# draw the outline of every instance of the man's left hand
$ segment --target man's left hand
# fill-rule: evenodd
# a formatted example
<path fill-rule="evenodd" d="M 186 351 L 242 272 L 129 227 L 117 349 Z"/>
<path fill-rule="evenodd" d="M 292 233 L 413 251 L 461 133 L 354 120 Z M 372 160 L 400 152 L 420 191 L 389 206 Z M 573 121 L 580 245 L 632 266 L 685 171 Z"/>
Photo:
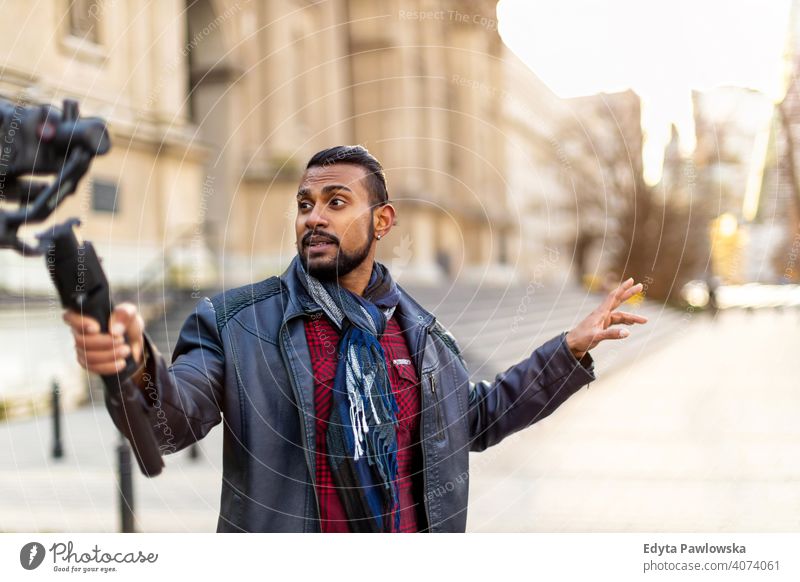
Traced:
<path fill-rule="evenodd" d="M 590 350 L 604 340 L 613 339 L 622 339 L 629 336 L 630 332 L 624 328 L 610 326 L 617 324 L 632 325 L 636 323 L 643 324 L 649 320 L 643 316 L 619 311 L 615 311 L 619 306 L 633 296 L 642 291 L 642 283 L 633 285 L 635 279 L 629 278 L 607 296 L 601 305 L 575 327 L 567 333 L 566 339 L 568 347 L 576 358 L 580 359 Z"/>

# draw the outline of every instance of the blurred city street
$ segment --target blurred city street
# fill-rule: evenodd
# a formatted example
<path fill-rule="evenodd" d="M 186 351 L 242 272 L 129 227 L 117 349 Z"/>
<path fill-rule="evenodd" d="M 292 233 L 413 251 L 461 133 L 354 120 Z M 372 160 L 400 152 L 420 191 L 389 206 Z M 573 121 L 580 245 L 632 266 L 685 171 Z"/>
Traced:
<path fill-rule="evenodd" d="M 476 531 L 711 531 L 796 532 L 800 530 L 800 422 L 800 385 L 797 378 L 797 348 L 800 344 L 800 313 L 773 310 L 753 311 L 722 311 L 714 321 L 707 315 L 698 316 L 676 338 L 654 354 L 645 349 L 629 365 L 603 377 L 565 403 L 553 416 L 485 452 L 486 460 L 473 457 L 469 530 Z"/>
<path fill-rule="evenodd" d="M 366 485 L 367 473 L 343 464 L 312 464 L 329 450 L 361 462 L 362 438 L 386 492 L 420 466 L 427 477 L 399 498 L 410 504 L 447 491 L 440 514 L 464 516 L 465 444 L 465 371 L 435 369 L 458 346 L 472 381 L 494 380 L 548 341 L 570 330 L 568 347 L 528 363 L 557 362 L 544 375 L 566 378 L 569 355 L 591 351 L 597 377 L 551 415 L 483 452 L 470 455 L 469 532 L 800 532 L 800 0 L 701 2 L 454 0 L 383 2 L 328 0 L 306 2 L 45 0 L 7 3 L 0 53 L 0 406 L 0 532 L 214 532 L 218 526 L 224 457 L 226 477 L 223 524 L 256 531 L 295 531 L 307 526 L 313 492 L 319 495 L 320 529 L 368 526 L 378 501 L 349 486 L 327 496 L 310 482 Z M 223 452 L 223 426 L 216 426 L 201 443 L 165 458 L 166 470 L 154 479 L 119 470 L 127 448 L 104 405 L 102 385 L 118 359 L 141 363 L 143 332 L 166 359 L 182 358 L 178 394 L 162 371 L 134 376 L 163 422 L 165 448 L 184 422 L 206 429 L 223 411 L 241 442 Z M 512 406 L 526 406 L 527 374 L 511 374 L 497 406 L 484 406 L 472 430 L 506 434 L 520 426 Z M 388 386 L 415 412 L 418 393 L 425 423 L 393 434 L 385 419 L 414 420 Z M 395 306 L 407 343 L 383 334 L 382 313 Z M 385 451 L 420 431 L 423 444 L 404 460 Z M 120 341 L 98 338 L 75 313 L 93 316 Z M 321 332 L 316 305 L 339 333 L 336 346 Z M 386 369 L 372 356 L 377 342 L 390 342 Z M 132 474 L 134 523 L 121 508 Z M 420 326 L 431 313 L 450 335 L 431 325 L 427 340 Z M 442 529 L 463 532 L 464 519 L 449 519 Z"/>
<path fill-rule="evenodd" d="M 800 406 L 795 351 L 800 342 L 800 314 L 795 310 L 733 310 L 721 311 L 715 320 L 707 313 L 692 315 L 673 325 L 669 338 L 651 346 L 645 337 L 633 350 L 614 352 L 615 347 L 605 345 L 594 352 L 599 371 L 608 359 L 624 359 L 542 422 L 471 458 L 471 495 L 468 531 L 800 531 L 800 423 L 796 422 Z M 64 432 L 65 459 L 51 460 L 52 433 L 50 416 L 0 423 L 0 531 L 116 531 L 118 527 L 115 432 L 102 404 L 66 413 Z M 138 531 L 215 531 L 219 503 L 222 432 L 218 426 L 201 444 L 198 459 L 192 460 L 186 450 L 167 458 L 167 468 L 161 476 L 148 480 L 135 472 L 135 500 Z M 655 324 L 637 329 L 638 334 L 655 336 Z"/>

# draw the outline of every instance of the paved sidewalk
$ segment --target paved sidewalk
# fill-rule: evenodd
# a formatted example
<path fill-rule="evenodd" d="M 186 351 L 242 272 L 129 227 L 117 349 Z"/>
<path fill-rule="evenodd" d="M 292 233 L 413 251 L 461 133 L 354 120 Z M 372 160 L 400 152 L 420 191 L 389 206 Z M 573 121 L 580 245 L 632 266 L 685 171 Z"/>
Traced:
<path fill-rule="evenodd" d="M 97 406 L 79 409 L 65 415 L 63 433 L 64 459 L 54 460 L 48 455 L 52 447 L 51 420 L 49 416 L 0 424 L 0 531 L 35 531 L 110 532 L 119 531 L 118 486 L 116 474 L 117 459 L 116 455 L 117 433 L 102 403 Z M 149 479 L 142 476 L 133 460 L 137 531 L 215 531 L 218 512 L 221 481 L 222 429 L 217 427 L 199 444 L 200 454 L 197 460 L 190 459 L 187 450 L 165 457 L 166 468 L 158 478 Z"/>
<path fill-rule="evenodd" d="M 796 312 L 722 312 L 716 322 L 701 314 L 685 321 L 669 340 L 640 341 L 634 351 L 607 344 L 594 351 L 597 361 L 628 360 L 573 397 L 548 419 L 471 458 L 472 485 L 469 518 L 470 531 L 800 531 L 800 379 L 796 362 L 800 336 L 800 318 Z M 58 462 L 50 459 L 50 417 L 0 424 L 0 531 L 118 531 L 115 432 L 103 406 L 71 412 L 65 417 L 64 442 L 66 457 Z M 222 430 L 217 426 L 201 444 L 201 457 L 193 462 L 185 451 L 166 458 L 167 468 L 161 476 L 150 481 L 135 472 L 135 490 L 139 531 L 215 531 L 219 503 Z"/>
<path fill-rule="evenodd" d="M 749 312 L 735 310 L 722 312 L 716 321 L 701 315 L 676 339 L 650 355 L 646 347 L 630 365 L 608 374 L 569 400 L 551 417 L 493 448 L 472 457 L 472 482 L 469 525 L 471 531 L 715 531 L 800 532 L 800 329 L 800 312 L 769 310 Z"/>

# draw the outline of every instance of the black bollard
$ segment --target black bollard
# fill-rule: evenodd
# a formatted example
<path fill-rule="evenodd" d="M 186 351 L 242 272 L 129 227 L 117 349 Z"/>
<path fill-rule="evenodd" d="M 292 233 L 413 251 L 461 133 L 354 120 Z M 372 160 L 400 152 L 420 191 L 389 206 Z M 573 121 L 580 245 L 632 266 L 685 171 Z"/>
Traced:
<path fill-rule="evenodd" d="M 51 390 L 51 398 L 53 425 L 53 440 L 52 457 L 55 459 L 61 459 L 63 456 L 63 449 L 61 437 L 61 415 L 60 392 L 60 388 L 58 382 L 53 380 Z"/>
<path fill-rule="evenodd" d="M 190 445 L 189 452 L 189 456 L 192 461 L 196 461 L 199 457 L 199 448 L 197 444 L 198 443 L 193 443 Z"/>
<path fill-rule="evenodd" d="M 133 477 L 131 465 L 131 452 L 127 441 L 120 435 L 119 443 L 117 447 L 118 455 L 119 482 L 120 524 L 122 533 L 131 533 L 135 531 L 134 526 L 134 506 L 133 483 Z"/>

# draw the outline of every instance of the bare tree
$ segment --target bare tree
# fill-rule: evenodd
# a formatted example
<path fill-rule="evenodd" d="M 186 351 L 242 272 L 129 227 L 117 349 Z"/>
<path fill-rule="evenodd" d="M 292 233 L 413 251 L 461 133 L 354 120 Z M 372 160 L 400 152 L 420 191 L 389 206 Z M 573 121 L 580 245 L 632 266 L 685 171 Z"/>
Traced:
<path fill-rule="evenodd" d="M 797 258 L 800 253 L 800 171 L 798 167 L 797 148 L 798 130 L 797 126 L 800 122 L 800 83 L 797 72 L 800 67 L 800 62 L 798 62 L 786 95 L 777 108 L 780 123 L 779 132 L 782 138 L 778 146 L 777 160 L 778 170 L 784 178 L 784 182 L 788 184 L 791 194 L 786 215 L 788 221 L 787 236 L 783 244 L 778 247 L 773 258 L 773 263 L 783 282 L 800 282 L 800 269 Z"/>
<path fill-rule="evenodd" d="M 693 160 L 667 155 L 662 182 L 654 186 L 646 183 L 642 158 L 643 143 L 639 99 L 632 91 L 569 100 L 567 105 L 572 115 L 562 115 L 552 135 L 542 135 L 540 147 L 562 163 L 565 185 L 575 192 L 579 220 L 575 251 L 584 254 L 575 261 L 579 269 L 586 269 L 585 253 L 601 244 L 607 252 L 602 263 L 616 278 L 623 279 L 631 276 L 647 285 L 646 292 L 649 297 L 665 301 L 678 300 L 678 293 L 685 282 L 699 275 L 708 260 L 708 246 L 706 239 L 707 212 L 702 211 L 695 192 Z"/>

